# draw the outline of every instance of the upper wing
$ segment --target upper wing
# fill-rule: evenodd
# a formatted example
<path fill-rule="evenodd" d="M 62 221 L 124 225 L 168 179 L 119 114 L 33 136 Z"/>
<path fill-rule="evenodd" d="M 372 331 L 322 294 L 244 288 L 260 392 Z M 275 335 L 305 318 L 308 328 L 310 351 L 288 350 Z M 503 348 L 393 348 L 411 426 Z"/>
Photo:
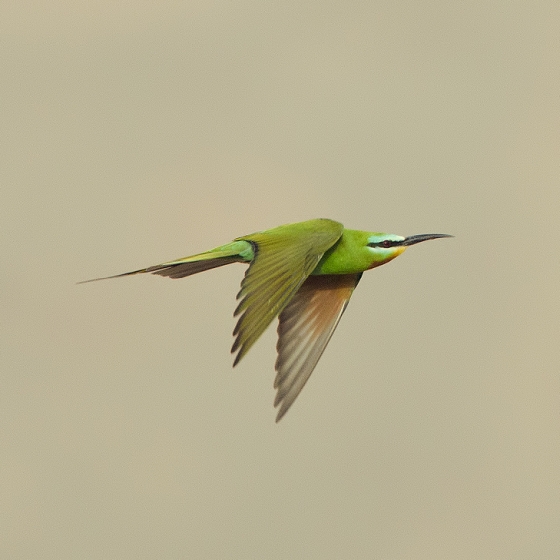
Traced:
<path fill-rule="evenodd" d="M 277 390 L 274 406 L 280 405 L 276 420 L 278 422 L 291 406 L 309 378 L 331 337 L 361 276 L 360 274 L 341 275 L 310 276 L 284 309 L 279 318 L 276 369 L 277 373 L 274 385 Z"/>
<path fill-rule="evenodd" d="M 253 244 L 254 257 L 244 277 L 237 298 L 241 300 L 234 314 L 240 316 L 233 333 L 236 338 L 232 347 L 232 353 L 237 352 L 234 363 L 236 365 L 276 316 L 282 311 L 317 265 L 323 254 L 336 243 L 342 234 L 343 228 L 342 224 L 331 220 L 320 219 L 284 226 L 240 238 L 239 239 Z"/>

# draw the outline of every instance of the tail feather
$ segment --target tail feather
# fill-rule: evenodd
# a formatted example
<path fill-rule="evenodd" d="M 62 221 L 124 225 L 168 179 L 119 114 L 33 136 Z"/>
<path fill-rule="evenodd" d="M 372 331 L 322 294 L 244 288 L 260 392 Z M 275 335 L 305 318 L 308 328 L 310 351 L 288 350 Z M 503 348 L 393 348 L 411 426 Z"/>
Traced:
<path fill-rule="evenodd" d="M 79 282 L 78 284 L 86 283 L 100 280 L 116 278 L 145 273 L 151 273 L 170 278 L 182 278 L 208 270 L 236 262 L 249 262 L 254 257 L 251 245 L 245 241 L 237 241 L 232 243 L 212 250 L 204 253 L 183 258 L 142 269 L 106 277 L 96 278 Z"/>
<path fill-rule="evenodd" d="M 190 262 L 164 266 L 166 265 L 155 266 L 145 270 L 145 272 L 151 272 L 158 275 L 175 279 L 189 276 L 201 272 L 226 265 L 235 262 L 239 262 L 239 258 L 233 257 L 220 257 L 210 260 Z"/>

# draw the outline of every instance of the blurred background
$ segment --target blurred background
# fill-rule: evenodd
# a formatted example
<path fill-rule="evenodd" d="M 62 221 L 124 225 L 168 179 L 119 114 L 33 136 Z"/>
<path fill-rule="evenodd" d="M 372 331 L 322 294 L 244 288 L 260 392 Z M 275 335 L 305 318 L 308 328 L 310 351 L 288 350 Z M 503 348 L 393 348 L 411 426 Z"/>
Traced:
<path fill-rule="evenodd" d="M 560 194 L 560 5 L 557 1 L 515 2 L 276 2 L 184 2 L 3 2 L 0 7 L 0 231 L 0 557 L 5 558 L 214 558 L 547 559 L 560 557 L 560 261 L 558 257 Z M 77 286 L 76 281 L 128 271 L 212 248 L 246 233 L 317 217 L 333 218 L 352 228 L 406 235 L 436 232 L 455 234 L 455 239 L 420 244 L 389 265 L 365 274 L 333 339 L 303 392 L 281 424 L 273 423 L 275 328 L 271 328 L 236 369 L 231 370 L 232 314 L 244 267 L 234 265 L 175 282 L 150 275 Z"/>

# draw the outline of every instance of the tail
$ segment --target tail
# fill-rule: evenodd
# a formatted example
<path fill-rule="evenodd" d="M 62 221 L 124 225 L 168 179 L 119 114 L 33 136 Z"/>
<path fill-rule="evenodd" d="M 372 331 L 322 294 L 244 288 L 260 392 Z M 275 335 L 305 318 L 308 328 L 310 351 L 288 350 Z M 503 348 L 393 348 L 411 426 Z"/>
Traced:
<path fill-rule="evenodd" d="M 100 280 L 116 278 L 134 275 L 144 273 L 151 273 L 170 278 L 182 278 L 208 270 L 236 262 L 249 262 L 253 259 L 254 255 L 253 249 L 250 243 L 246 241 L 236 241 L 207 252 L 175 260 L 133 271 L 106 277 L 96 278 L 79 282 L 81 284 Z"/>

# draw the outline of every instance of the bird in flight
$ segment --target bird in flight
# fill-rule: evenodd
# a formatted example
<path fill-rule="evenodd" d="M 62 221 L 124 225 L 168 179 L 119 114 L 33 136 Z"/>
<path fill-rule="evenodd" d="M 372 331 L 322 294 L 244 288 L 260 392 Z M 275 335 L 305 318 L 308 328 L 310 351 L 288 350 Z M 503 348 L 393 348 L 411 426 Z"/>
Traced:
<path fill-rule="evenodd" d="M 387 263 L 405 251 L 407 247 L 428 240 L 453 236 L 445 234 L 424 234 L 405 237 L 392 234 L 346 229 L 341 223 L 328 219 L 316 219 L 287 225 L 240 237 L 229 243 L 205 252 L 122 274 L 85 281 L 86 282 L 145 273 L 151 273 L 170 278 L 180 278 L 236 262 L 249 264 L 237 295 L 238 304 L 233 316 L 239 317 L 233 332 L 235 338 L 231 351 L 235 356 L 233 366 L 237 365 L 274 319 L 279 317 L 275 387 L 277 391 L 274 404 L 278 409 L 276 423 L 282 418 L 297 398 L 314 369 L 333 333 L 363 272 Z"/>

